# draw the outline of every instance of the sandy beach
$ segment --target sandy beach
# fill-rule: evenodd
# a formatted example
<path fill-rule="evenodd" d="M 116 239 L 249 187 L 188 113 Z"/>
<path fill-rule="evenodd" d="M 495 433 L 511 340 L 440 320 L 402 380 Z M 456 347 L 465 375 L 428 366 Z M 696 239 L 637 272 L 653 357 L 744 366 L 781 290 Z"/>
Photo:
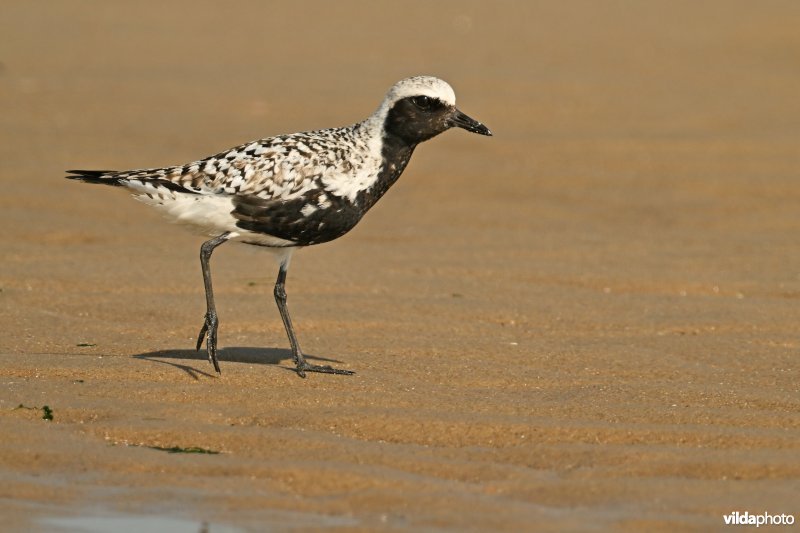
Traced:
<path fill-rule="evenodd" d="M 793 2 L 347 2 L 262 3 L 9 2 L 0 9 L 0 331 L 0 520 L 7 531 L 119 531 L 122 527 L 166 531 L 702 531 L 726 529 L 723 516 L 733 512 L 800 516 L 800 74 L 800 4 Z M 420 146 L 402 178 L 354 230 L 340 240 L 296 252 L 286 287 L 295 325 L 308 359 L 357 371 L 355 376 L 296 375 L 272 293 L 277 268 L 268 254 L 252 247 L 228 244 L 213 254 L 214 282 L 220 319 L 221 375 L 193 347 L 206 310 L 197 251 L 204 239 L 168 222 L 121 190 L 63 180 L 66 168 L 130 169 L 186 163 L 250 140 L 286 133 L 350 124 L 369 116 L 395 81 L 414 74 L 438 75 L 455 87 L 459 108 L 492 128 L 492 139 L 454 130 Z"/>

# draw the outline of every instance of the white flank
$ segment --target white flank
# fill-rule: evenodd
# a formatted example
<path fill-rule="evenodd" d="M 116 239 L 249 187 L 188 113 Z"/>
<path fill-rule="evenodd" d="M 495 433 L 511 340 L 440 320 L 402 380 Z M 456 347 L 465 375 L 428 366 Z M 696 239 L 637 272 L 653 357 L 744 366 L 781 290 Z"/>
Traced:
<path fill-rule="evenodd" d="M 136 199 L 155 208 L 172 222 L 191 227 L 203 235 L 216 236 L 226 232 L 230 232 L 230 240 L 244 241 L 265 246 L 278 247 L 294 246 L 293 242 L 269 235 L 247 231 L 236 226 L 237 221 L 231 213 L 234 209 L 231 195 L 222 196 L 176 193 L 163 188 L 156 188 L 150 184 L 144 185 L 138 181 L 129 181 L 128 186 L 133 192 Z"/>
<path fill-rule="evenodd" d="M 194 227 L 205 235 L 216 236 L 229 231 L 231 239 L 266 246 L 283 247 L 296 245 L 291 241 L 240 229 L 233 214 L 233 195 L 253 195 L 269 201 L 293 200 L 318 191 L 316 201 L 304 204 L 298 215 L 308 217 L 319 210 L 332 207 L 331 195 L 356 203 L 359 193 L 370 190 L 376 184 L 383 162 L 383 130 L 388 112 L 400 99 L 421 95 L 438 99 L 448 105 L 455 106 L 455 95 L 449 84 L 435 77 L 418 76 L 401 80 L 390 89 L 376 111 L 364 121 L 349 127 L 314 131 L 264 139 L 233 148 L 221 155 L 180 166 L 157 169 L 146 169 L 117 173 L 117 178 L 126 184 L 137 199 L 159 210 L 171 221 Z M 159 182 L 169 181 L 197 194 L 185 193 L 162 186 Z"/>

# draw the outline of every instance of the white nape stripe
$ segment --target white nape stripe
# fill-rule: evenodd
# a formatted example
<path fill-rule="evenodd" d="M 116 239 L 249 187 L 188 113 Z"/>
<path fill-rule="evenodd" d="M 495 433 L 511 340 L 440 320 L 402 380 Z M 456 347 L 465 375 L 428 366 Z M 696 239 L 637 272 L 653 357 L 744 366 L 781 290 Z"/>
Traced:
<path fill-rule="evenodd" d="M 426 76 L 418 76 L 399 81 L 389 90 L 378 109 L 367 119 L 352 126 L 286 135 L 254 141 L 231 149 L 218 157 L 211 157 L 185 165 L 160 169 L 143 169 L 121 174 L 120 178 L 139 200 L 158 209 L 173 221 L 198 227 L 205 234 L 218 235 L 226 231 L 238 231 L 242 236 L 255 234 L 236 227 L 237 221 L 233 215 L 232 195 L 252 195 L 266 200 L 287 201 L 305 197 L 317 199 L 305 203 L 298 214 L 307 218 L 319 210 L 329 209 L 334 203 L 331 194 L 355 204 L 360 193 L 370 190 L 377 182 L 383 162 L 383 130 L 388 112 L 398 100 L 412 96 L 423 95 L 438 99 L 448 105 L 455 105 L 455 95 L 449 84 L 437 78 Z M 294 245 L 292 242 L 267 235 L 262 238 L 251 238 L 250 242 L 263 240 L 278 246 Z M 168 180 L 180 187 L 199 194 L 184 194 L 174 188 L 161 186 L 158 180 Z"/>

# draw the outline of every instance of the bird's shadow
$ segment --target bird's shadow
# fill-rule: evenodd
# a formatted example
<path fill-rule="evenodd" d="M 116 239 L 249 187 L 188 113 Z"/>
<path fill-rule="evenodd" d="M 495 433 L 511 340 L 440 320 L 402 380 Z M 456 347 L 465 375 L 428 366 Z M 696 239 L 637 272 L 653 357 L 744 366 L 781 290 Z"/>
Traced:
<path fill-rule="evenodd" d="M 188 349 L 167 349 L 133 355 L 132 357 L 138 359 L 172 366 L 185 372 L 195 380 L 199 380 L 199 376 L 213 378 L 216 374 L 211 366 L 205 348 L 199 351 Z M 230 347 L 217 350 L 217 358 L 222 366 L 227 362 L 255 364 L 278 365 L 284 360 L 292 361 L 292 353 L 290 349 L 272 348 L 242 347 Z M 194 365 L 178 363 L 169 359 L 188 361 L 202 361 L 208 364 L 211 369 L 210 372 L 198 369 Z M 306 359 L 326 362 L 341 363 L 339 360 L 304 354 Z M 294 367 L 280 366 L 284 369 L 295 373 Z"/>

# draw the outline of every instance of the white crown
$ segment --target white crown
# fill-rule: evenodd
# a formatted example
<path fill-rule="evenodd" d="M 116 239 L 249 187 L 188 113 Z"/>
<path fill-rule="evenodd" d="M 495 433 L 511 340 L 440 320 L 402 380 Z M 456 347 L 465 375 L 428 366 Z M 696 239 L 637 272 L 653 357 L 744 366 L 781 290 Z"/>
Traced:
<path fill-rule="evenodd" d="M 439 78 L 428 76 L 416 76 L 401 80 L 392 87 L 387 94 L 384 102 L 390 105 L 403 98 L 422 95 L 438 99 L 449 105 L 455 105 L 456 98 L 453 90 L 449 84 Z"/>

